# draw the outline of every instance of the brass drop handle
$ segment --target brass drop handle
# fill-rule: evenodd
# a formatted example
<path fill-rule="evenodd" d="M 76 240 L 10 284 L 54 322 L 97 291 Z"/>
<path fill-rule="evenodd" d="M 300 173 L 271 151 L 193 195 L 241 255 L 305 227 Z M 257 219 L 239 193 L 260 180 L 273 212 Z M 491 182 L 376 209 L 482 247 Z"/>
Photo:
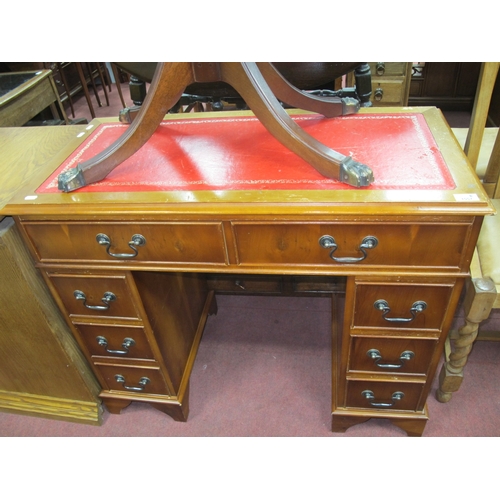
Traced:
<path fill-rule="evenodd" d="M 376 72 L 378 76 L 380 76 L 384 75 L 385 71 L 385 62 L 377 62 L 376 67 Z"/>
<path fill-rule="evenodd" d="M 96 240 L 99 245 L 106 246 L 106 251 L 109 256 L 119 259 L 130 259 L 135 258 L 138 254 L 138 249 L 135 247 L 141 247 L 146 244 L 146 240 L 143 235 L 137 234 L 133 235 L 131 239 L 132 240 L 128 242 L 128 246 L 132 249 L 134 253 L 113 253 L 110 251 L 111 243 L 111 239 L 106 234 L 100 233 L 96 235 Z"/>
<path fill-rule="evenodd" d="M 116 295 L 111 292 L 105 292 L 101 300 L 105 305 L 101 306 L 102 305 L 90 305 L 86 303 L 86 297 L 85 293 L 79 290 L 75 290 L 74 295 L 75 299 L 82 301 L 84 306 L 89 309 L 93 310 L 97 310 L 101 311 L 108 310 L 110 306 L 110 303 L 116 300 Z"/>
<path fill-rule="evenodd" d="M 380 87 L 379 87 L 375 90 L 374 95 L 374 99 L 377 101 L 381 101 L 383 97 L 384 92 L 382 88 Z"/>
<path fill-rule="evenodd" d="M 127 390 L 139 392 L 144 391 L 145 387 L 149 382 L 150 384 L 150 379 L 147 377 L 140 377 L 142 378 L 138 381 L 139 386 L 127 386 L 126 383 L 125 377 L 121 375 L 117 374 L 115 378 L 118 383 L 122 383 L 124 388 Z"/>
<path fill-rule="evenodd" d="M 392 403 L 386 402 L 380 402 L 374 401 L 375 397 L 374 392 L 370 390 L 366 390 L 361 393 L 366 399 L 370 400 L 370 406 L 378 408 L 389 408 L 394 407 L 396 403 L 404 398 L 404 393 L 400 391 L 394 392 L 392 395 Z"/>
<path fill-rule="evenodd" d="M 416 317 L 418 313 L 420 313 L 426 309 L 427 305 L 425 301 L 417 301 L 412 304 L 410 311 L 411 317 L 407 318 L 403 317 L 387 317 L 391 309 L 387 301 L 383 300 L 378 300 L 374 302 L 374 308 L 380 310 L 382 314 L 383 319 L 389 322 L 409 322 L 413 321 Z"/>
<path fill-rule="evenodd" d="M 129 348 L 136 344 L 135 343 L 134 339 L 130 338 L 124 338 L 122 344 L 123 350 L 116 350 L 107 348 L 108 342 L 106 338 L 102 336 L 96 337 L 98 345 L 104 348 L 107 353 L 119 355 L 125 355 L 129 353 Z"/>
<path fill-rule="evenodd" d="M 407 350 L 402 352 L 399 357 L 400 363 L 396 364 L 397 363 L 386 363 L 382 362 L 382 356 L 379 350 L 375 349 L 371 349 L 366 352 L 367 356 L 374 360 L 375 364 L 380 368 L 393 369 L 397 369 L 402 368 L 405 364 L 405 362 L 410 360 L 416 355 L 411 351 Z"/>
<path fill-rule="evenodd" d="M 373 236 L 368 236 L 364 237 L 361 243 L 358 248 L 363 255 L 360 257 L 336 257 L 332 254 L 337 250 L 338 246 L 335 240 L 332 236 L 328 235 L 324 235 L 319 239 L 319 243 L 321 247 L 327 249 L 331 249 L 330 254 L 330 258 L 335 261 L 341 263 L 356 263 L 362 261 L 367 258 L 367 250 L 375 248 L 378 244 L 378 239 Z"/>

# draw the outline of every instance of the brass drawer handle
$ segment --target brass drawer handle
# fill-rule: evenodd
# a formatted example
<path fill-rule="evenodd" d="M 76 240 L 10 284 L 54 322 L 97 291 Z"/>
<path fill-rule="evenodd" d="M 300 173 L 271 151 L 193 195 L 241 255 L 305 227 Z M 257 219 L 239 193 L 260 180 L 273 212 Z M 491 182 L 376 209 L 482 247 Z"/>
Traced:
<path fill-rule="evenodd" d="M 392 403 L 386 402 L 371 401 L 375 399 L 374 392 L 370 390 L 366 390 L 361 393 L 366 399 L 370 400 L 370 406 L 378 408 L 389 408 L 394 407 L 396 403 L 404 398 L 404 393 L 400 391 L 394 392 L 392 395 Z"/>
<path fill-rule="evenodd" d="M 105 304 L 104 306 L 98 305 L 88 305 L 86 302 L 86 296 L 83 291 L 75 290 L 74 295 L 75 299 L 78 300 L 83 301 L 83 305 L 87 308 L 93 310 L 108 310 L 110 306 L 110 302 L 117 300 L 115 294 L 111 292 L 105 292 L 101 300 Z"/>
<path fill-rule="evenodd" d="M 338 246 L 335 240 L 332 236 L 328 235 L 323 235 L 319 240 L 320 246 L 327 249 L 331 249 L 330 254 L 330 258 L 335 261 L 341 263 L 356 263 L 362 261 L 367 258 L 367 254 L 366 250 L 375 248 L 378 244 L 378 239 L 373 236 L 366 236 L 362 241 L 358 249 L 362 252 L 363 256 L 358 258 L 344 257 L 336 257 L 332 254 L 337 250 Z"/>
<path fill-rule="evenodd" d="M 418 301 L 414 302 L 410 310 L 411 316 L 410 318 L 395 318 L 387 317 L 387 315 L 391 310 L 391 309 L 387 301 L 383 300 L 377 300 L 374 304 L 374 308 L 382 311 L 382 315 L 383 319 L 389 322 L 410 322 L 415 319 L 417 314 L 423 311 L 427 308 L 426 302 L 422 301 Z"/>
<path fill-rule="evenodd" d="M 121 259 L 130 259 L 135 258 L 138 254 L 138 249 L 135 247 L 141 247 L 146 244 L 146 240 L 143 235 L 137 234 L 133 235 L 131 239 L 128 243 L 129 247 L 135 252 L 131 254 L 129 253 L 114 253 L 110 252 L 111 242 L 110 238 L 106 234 L 100 233 L 96 235 L 96 240 L 99 245 L 106 246 L 106 250 L 107 254 L 114 258 Z"/>
<path fill-rule="evenodd" d="M 123 350 L 115 350 L 107 348 L 108 342 L 106 338 L 102 336 L 96 337 L 98 345 L 104 348 L 107 353 L 119 355 L 124 355 L 129 354 L 129 348 L 136 344 L 135 343 L 134 339 L 130 338 L 124 338 L 122 344 Z"/>
<path fill-rule="evenodd" d="M 127 387 L 125 378 L 121 375 L 117 374 L 115 378 L 118 383 L 122 383 L 124 388 L 128 390 L 133 391 L 139 392 L 144 391 L 145 387 L 149 382 L 150 384 L 150 379 L 146 377 L 142 377 L 139 381 L 139 386 L 128 386 Z"/>
<path fill-rule="evenodd" d="M 385 71 L 385 63 L 383 62 L 377 62 L 376 67 L 376 73 L 379 77 L 380 76 L 384 75 Z"/>
<path fill-rule="evenodd" d="M 367 356 L 374 360 L 376 366 L 382 368 L 393 369 L 397 369 L 402 368 L 405 364 L 405 362 L 410 360 L 416 355 L 411 351 L 403 351 L 400 355 L 399 359 L 400 363 L 397 364 L 393 363 L 386 363 L 382 362 L 382 357 L 380 353 L 377 349 L 371 349 L 366 352 Z"/>
<path fill-rule="evenodd" d="M 382 88 L 379 87 L 375 90 L 374 94 L 374 98 L 376 101 L 380 101 L 384 98 L 383 97 L 384 92 Z"/>

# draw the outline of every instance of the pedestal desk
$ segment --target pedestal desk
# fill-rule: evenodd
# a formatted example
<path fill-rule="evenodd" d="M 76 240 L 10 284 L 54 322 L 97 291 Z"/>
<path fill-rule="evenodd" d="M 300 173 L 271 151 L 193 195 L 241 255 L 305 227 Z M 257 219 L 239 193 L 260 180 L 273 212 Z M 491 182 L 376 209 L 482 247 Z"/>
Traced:
<path fill-rule="evenodd" d="M 188 419 L 189 379 L 207 316 L 216 312 L 215 294 L 250 284 L 253 291 L 281 293 L 283 279 L 293 277 L 298 289 L 328 292 L 344 276 L 346 296 L 340 308 L 332 293 L 332 431 L 339 432 L 371 418 L 387 418 L 411 435 L 422 435 L 427 418 L 426 400 L 464 282 L 483 218 L 494 210 L 440 112 L 434 108 L 364 109 L 359 115 L 329 119 L 297 111 L 295 119 L 314 136 L 336 150 L 372 167 L 376 181 L 368 188 L 356 189 L 325 178 L 273 139 L 249 112 L 169 116 L 146 146 L 113 171 L 104 181 L 70 193 L 57 192 L 57 173 L 97 153 L 124 130 L 112 120 L 94 120 L 80 137 L 76 136 L 14 195 L 2 212 L 13 216 L 53 295 L 102 387 L 100 396 L 109 411 L 118 413 L 133 401 L 147 402 L 179 421 Z"/>

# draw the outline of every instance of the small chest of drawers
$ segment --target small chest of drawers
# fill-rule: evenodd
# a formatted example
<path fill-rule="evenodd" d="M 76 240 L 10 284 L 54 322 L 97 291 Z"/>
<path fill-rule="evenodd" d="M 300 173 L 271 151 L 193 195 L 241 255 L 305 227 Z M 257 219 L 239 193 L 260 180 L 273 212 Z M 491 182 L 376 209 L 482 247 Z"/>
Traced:
<path fill-rule="evenodd" d="M 408 106 L 408 101 L 412 70 L 412 63 L 398 62 L 377 62 L 375 63 L 369 63 L 372 80 L 372 93 L 371 100 L 374 106 Z"/>

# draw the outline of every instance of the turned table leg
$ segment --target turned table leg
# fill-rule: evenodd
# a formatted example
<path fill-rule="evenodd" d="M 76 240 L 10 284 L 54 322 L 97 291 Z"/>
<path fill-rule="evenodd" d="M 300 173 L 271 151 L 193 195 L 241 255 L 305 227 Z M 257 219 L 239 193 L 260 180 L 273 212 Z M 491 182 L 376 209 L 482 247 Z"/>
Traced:
<path fill-rule="evenodd" d="M 489 278 L 472 279 L 467 291 L 464 303 L 465 317 L 465 323 L 458 332 L 458 338 L 454 343 L 454 351 L 450 353 L 449 357 L 442 367 L 439 377 L 439 386 L 436 396 L 438 400 L 443 403 L 447 402 L 452 398 L 452 393 L 458 391 L 461 385 L 463 378 L 463 370 L 467 362 L 470 351 L 477 336 L 479 325 L 483 320 L 487 319 L 489 315 L 496 297 L 496 288 L 494 282 Z"/>

